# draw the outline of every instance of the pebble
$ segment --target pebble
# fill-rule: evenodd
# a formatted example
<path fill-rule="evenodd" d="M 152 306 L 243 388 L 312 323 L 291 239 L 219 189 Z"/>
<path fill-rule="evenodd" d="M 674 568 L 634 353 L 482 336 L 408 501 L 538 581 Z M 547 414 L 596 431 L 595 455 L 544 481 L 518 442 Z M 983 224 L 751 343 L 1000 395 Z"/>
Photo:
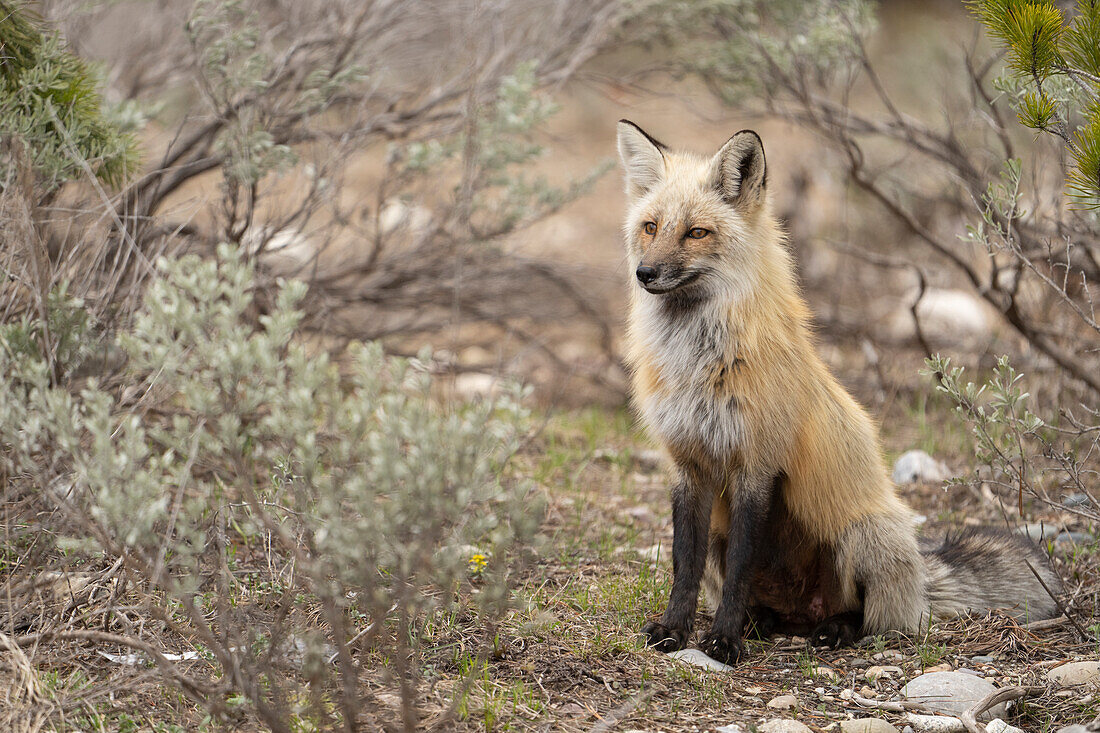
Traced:
<path fill-rule="evenodd" d="M 1088 506 L 1092 503 L 1090 498 L 1086 493 L 1076 492 L 1065 497 L 1062 502 L 1065 507 L 1073 507 Z"/>
<path fill-rule="evenodd" d="M 818 677 L 824 677 L 834 679 L 838 677 L 836 670 L 826 666 L 818 666 L 813 669 L 813 676 Z"/>
<path fill-rule="evenodd" d="M 950 663 L 943 663 L 937 665 L 925 668 L 924 671 L 925 673 L 938 672 L 942 672 L 951 671 L 954 669 Z"/>
<path fill-rule="evenodd" d="M 931 710 L 949 715 L 960 715 L 982 699 L 997 690 L 993 684 L 981 678 L 958 672 L 934 672 L 923 674 L 913 679 L 902 688 L 901 693 L 905 699 L 921 703 Z M 982 715 L 987 719 L 1006 716 L 1006 704 L 1001 703 Z"/>
<path fill-rule="evenodd" d="M 732 723 L 727 725 L 716 728 L 716 733 L 744 733 L 744 729 L 740 725 L 735 723 Z"/>
<path fill-rule="evenodd" d="M 1058 545 L 1091 545 L 1097 540 L 1092 534 L 1085 532 L 1062 532 L 1055 537 L 1054 542 Z"/>
<path fill-rule="evenodd" d="M 679 661 L 692 665 L 715 671 L 730 671 L 735 668 L 713 659 L 700 650 L 691 648 L 676 651 L 669 654 L 668 656 Z"/>
<path fill-rule="evenodd" d="M 901 659 L 905 656 L 899 651 L 891 649 L 887 649 L 882 652 L 874 654 L 872 658 L 876 660 Z"/>
<path fill-rule="evenodd" d="M 1015 530 L 1020 534 L 1024 535 L 1036 542 L 1057 536 L 1061 531 L 1058 527 L 1042 522 L 1036 522 L 1023 525 Z"/>
<path fill-rule="evenodd" d="M 863 677 L 868 680 L 874 680 L 883 676 L 889 677 L 895 674 L 901 675 L 902 671 L 900 667 L 893 665 L 888 665 L 882 666 L 877 665 L 869 667 L 863 674 Z"/>
<path fill-rule="evenodd" d="M 865 685 L 860 689 L 860 696 L 870 699 L 875 697 L 877 691 Z"/>
<path fill-rule="evenodd" d="M 760 726 L 756 729 L 764 733 L 811 733 L 811 729 L 801 722 L 791 719 L 771 719 Z"/>
<path fill-rule="evenodd" d="M 866 659 L 857 657 L 852 659 L 849 663 L 849 666 L 857 668 L 865 668 L 871 666 L 871 662 Z"/>
<path fill-rule="evenodd" d="M 1048 671 L 1048 679 L 1062 687 L 1068 687 L 1100 682 L 1100 662 L 1094 661 L 1083 661 L 1063 664 Z"/>
<path fill-rule="evenodd" d="M 972 662 L 989 664 L 995 661 L 994 657 L 990 655 L 977 655 L 970 658 Z"/>
<path fill-rule="evenodd" d="M 950 477 L 950 471 L 944 463 L 937 460 L 923 450 L 910 450 L 901 455 L 894 464 L 892 478 L 895 484 L 922 483 L 932 483 L 942 481 Z"/>
<path fill-rule="evenodd" d="M 1083 725 L 1079 724 L 1075 724 L 1061 728 L 1056 733 L 1090 733 L 1087 728 Z"/>
<path fill-rule="evenodd" d="M 897 729 L 884 719 L 874 717 L 840 721 L 839 727 L 842 733 L 898 733 Z"/>
<path fill-rule="evenodd" d="M 1012 726 L 1008 724 L 1000 718 L 995 718 L 985 725 L 986 733 L 1025 733 L 1022 729 Z"/>
<path fill-rule="evenodd" d="M 793 695 L 780 695 L 767 702 L 767 707 L 772 709 L 783 710 L 794 708 L 798 706 L 798 698 Z"/>
<path fill-rule="evenodd" d="M 926 715 L 914 713 L 907 713 L 907 719 L 917 733 L 964 733 L 966 729 L 959 718 L 934 715 Z"/>

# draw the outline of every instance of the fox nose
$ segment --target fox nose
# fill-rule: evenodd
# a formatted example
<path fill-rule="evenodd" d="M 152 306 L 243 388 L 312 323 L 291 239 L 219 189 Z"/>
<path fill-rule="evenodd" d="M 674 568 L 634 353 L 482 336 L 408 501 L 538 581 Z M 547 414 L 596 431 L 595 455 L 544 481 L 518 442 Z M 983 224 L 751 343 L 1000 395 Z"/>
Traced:
<path fill-rule="evenodd" d="M 636 271 L 636 275 L 639 281 L 643 284 L 648 284 L 657 278 L 659 274 L 658 268 L 646 265 L 640 265 Z"/>

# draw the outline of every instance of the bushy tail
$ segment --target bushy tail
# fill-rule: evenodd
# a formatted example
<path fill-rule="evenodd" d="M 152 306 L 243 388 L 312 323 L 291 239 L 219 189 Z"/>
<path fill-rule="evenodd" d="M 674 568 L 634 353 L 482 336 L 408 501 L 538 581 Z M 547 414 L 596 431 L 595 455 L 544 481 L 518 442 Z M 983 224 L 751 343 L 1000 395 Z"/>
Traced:
<path fill-rule="evenodd" d="M 1050 568 L 1048 560 L 1029 538 L 1006 531 L 982 528 L 969 528 L 946 535 L 940 547 L 922 550 L 928 570 L 928 601 L 934 618 L 943 618 L 991 609 L 1003 610 L 1024 622 L 1050 618 L 1058 614 L 1058 606 L 1050 594 L 1062 592 L 1061 582 Z"/>

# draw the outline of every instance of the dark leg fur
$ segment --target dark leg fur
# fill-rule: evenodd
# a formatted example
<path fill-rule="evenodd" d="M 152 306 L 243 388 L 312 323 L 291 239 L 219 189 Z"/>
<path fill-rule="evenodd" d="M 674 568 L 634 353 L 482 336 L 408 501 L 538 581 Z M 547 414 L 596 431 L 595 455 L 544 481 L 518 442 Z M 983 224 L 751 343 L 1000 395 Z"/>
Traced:
<path fill-rule="evenodd" d="M 754 552 L 763 540 L 761 536 L 770 505 L 773 488 L 772 480 L 763 485 L 744 476 L 732 489 L 732 494 L 729 498 L 731 515 L 730 530 L 722 595 L 712 627 L 700 642 L 700 648 L 715 660 L 734 665 L 743 656 L 744 648 L 741 635 L 744 626 L 751 566 Z"/>
<path fill-rule="evenodd" d="M 667 608 L 659 622 L 652 621 L 645 624 L 641 631 L 647 638 L 647 644 L 663 652 L 671 652 L 684 648 L 692 632 L 701 579 L 705 566 L 712 495 L 689 485 L 685 480 L 672 491 L 673 517 L 673 583 Z"/>
<path fill-rule="evenodd" d="M 859 639 L 864 620 L 862 609 L 833 615 L 823 620 L 812 632 L 809 639 L 810 645 L 817 647 L 824 646 L 836 649 L 842 646 L 850 646 Z"/>

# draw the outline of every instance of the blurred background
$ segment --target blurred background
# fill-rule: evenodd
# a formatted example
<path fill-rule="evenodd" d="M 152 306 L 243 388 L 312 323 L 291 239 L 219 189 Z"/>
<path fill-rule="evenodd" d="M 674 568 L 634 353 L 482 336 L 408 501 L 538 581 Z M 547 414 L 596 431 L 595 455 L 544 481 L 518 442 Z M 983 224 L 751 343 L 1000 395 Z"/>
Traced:
<path fill-rule="evenodd" d="M 221 241 L 243 246 L 267 278 L 294 277 L 308 281 L 307 326 L 325 349 L 352 339 L 383 339 L 390 352 L 410 354 L 430 344 L 436 371 L 465 396 L 489 391 L 502 375 L 530 381 L 546 404 L 618 404 L 626 397 L 618 347 L 627 285 L 618 230 L 624 203 L 614 150 L 614 122 L 626 116 L 671 146 L 710 153 L 736 130 L 754 126 L 766 142 L 775 210 L 785 223 L 826 349 L 847 374 L 875 381 L 879 390 L 910 381 L 928 351 L 947 347 L 961 359 L 1021 349 L 1038 369 L 1050 365 L 1055 337 L 1034 338 L 1049 314 L 1036 278 L 1007 261 L 999 266 L 982 239 L 967 235 L 986 207 L 983 198 L 1007 158 L 1021 158 L 1027 216 L 1019 223 L 1028 257 L 1044 237 L 1082 226 L 1061 200 L 1061 141 L 1032 134 L 1015 122 L 1011 106 L 1021 92 L 965 7 L 953 2 L 816 3 L 456 2 L 415 3 L 41 3 L 41 13 L 80 57 L 95 62 L 108 110 L 133 140 L 131 176 L 110 217 L 89 211 L 109 239 L 120 222 L 142 252 L 210 251 Z M 127 275 L 82 286 L 101 307 L 142 277 L 140 263 L 127 261 Z M 46 185 L 63 210 L 81 209 L 81 171 L 72 169 Z M 48 233 L 54 251 L 77 250 L 72 228 Z M 92 278 L 88 253 L 72 253 L 72 264 Z M 918 313 L 925 321 L 922 346 L 912 308 L 923 287 Z"/>

